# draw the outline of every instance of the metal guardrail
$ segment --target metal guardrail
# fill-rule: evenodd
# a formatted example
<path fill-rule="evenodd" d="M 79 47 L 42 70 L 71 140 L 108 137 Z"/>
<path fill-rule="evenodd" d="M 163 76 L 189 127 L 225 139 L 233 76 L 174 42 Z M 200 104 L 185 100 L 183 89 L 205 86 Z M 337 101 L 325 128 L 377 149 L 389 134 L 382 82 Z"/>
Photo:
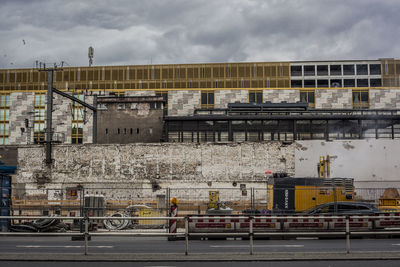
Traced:
<path fill-rule="evenodd" d="M 185 242 L 185 255 L 189 255 L 189 236 L 212 236 L 239 237 L 249 237 L 249 251 L 250 255 L 254 255 L 254 237 L 287 236 L 333 236 L 344 235 L 346 242 L 346 253 L 350 253 L 350 235 L 353 233 L 350 230 L 350 219 L 366 218 L 371 219 L 388 219 L 388 216 L 380 216 L 328 216 L 332 219 L 345 219 L 345 231 L 325 232 L 254 232 L 253 226 L 256 219 L 305 219 L 322 218 L 319 216 L 257 216 L 256 218 L 253 216 L 203 216 L 169 217 L 123 217 L 119 218 L 113 217 L 69 217 L 61 216 L 57 217 L 47 216 L 0 216 L 0 219 L 30 220 L 35 219 L 76 219 L 84 221 L 84 233 L 73 232 L 65 233 L 57 233 L 9 232 L 0 232 L 0 236 L 84 236 L 84 255 L 88 255 L 88 246 L 89 236 L 137 236 L 158 237 L 162 236 L 169 237 L 184 238 Z M 89 222 L 92 220 L 165 220 L 169 221 L 174 220 L 180 221 L 184 220 L 185 224 L 184 233 L 141 233 L 119 232 L 89 233 Z M 189 219 L 245 219 L 249 220 L 249 232 L 233 233 L 189 233 Z M 382 231 L 363 232 L 354 231 L 353 234 L 360 236 L 377 235 L 400 234 L 399 230 L 386 230 Z M 392 219 L 397 218 L 399 220 L 400 216 L 391 216 Z"/>

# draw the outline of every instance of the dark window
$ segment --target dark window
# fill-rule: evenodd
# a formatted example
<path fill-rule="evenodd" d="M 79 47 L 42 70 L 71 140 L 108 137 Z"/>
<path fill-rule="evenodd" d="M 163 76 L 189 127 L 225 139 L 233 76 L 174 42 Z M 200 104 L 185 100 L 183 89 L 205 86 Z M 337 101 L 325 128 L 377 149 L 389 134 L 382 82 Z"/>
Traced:
<path fill-rule="evenodd" d="M 201 94 L 201 107 L 204 108 L 213 108 L 214 106 L 214 93 L 213 91 L 207 92 L 209 91 L 203 91 Z"/>
<path fill-rule="evenodd" d="M 370 69 L 370 75 L 380 75 L 381 73 L 381 65 L 379 64 L 371 64 L 369 65 Z"/>
<path fill-rule="evenodd" d="M 120 134 L 120 128 L 118 128 L 117 131 L 118 134 Z"/>
<path fill-rule="evenodd" d="M 304 87 L 310 87 L 308 88 L 312 87 L 311 88 L 315 87 L 315 80 L 304 80 Z"/>
<path fill-rule="evenodd" d="M 354 75 L 355 73 L 354 65 L 343 65 L 343 75 Z"/>
<path fill-rule="evenodd" d="M 330 82 L 330 87 L 342 87 L 342 80 L 340 79 L 331 79 Z"/>
<path fill-rule="evenodd" d="M 291 76 L 302 76 L 302 66 L 291 66 Z"/>
<path fill-rule="evenodd" d="M 357 109 L 364 108 L 368 108 L 369 106 L 369 94 L 368 90 L 353 90 L 352 94 L 353 104 L 353 108 Z"/>
<path fill-rule="evenodd" d="M 380 87 L 382 86 L 381 79 L 370 79 L 370 87 Z"/>
<path fill-rule="evenodd" d="M 314 107 L 315 105 L 315 92 L 313 91 L 300 91 L 300 101 L 303 102 L 308 103 L 310 107 Z"/>
<path fill-rule="evenodd" d="M 342 75 L 342 69 L 341 65 L 330 65 L 330 75 Z"/>
<path fill-rule="evenodd" d="M 302 80 L 291 80 L 291 87 L 294 88 L 301 88 L 302 86 Z"/>
<path fill-rule="evenodd" d="M 156 96 L 162 96 L 164 101 L 164 109 L 167 109 L 168 107 L 168 91 L 159 91 L 161 92 L 156 92 Z"/>
<path fill-rule="evenodd" d="M 108 134 L 108 128 L 106 128 L 105 131 L 106 134 Z"/>
<path fill-rule="evenodd" d="M 344 79 L 344 87 L 355 87 L 355 80 L 353 79 Z"/>
<path fill-rule="evenodd" d="M 131 127 L 130 129 L 130 133 L 132 136 L 133 132 L 133 129 Z"/>
<path fill-rule="evenodd" d="M 304 76 L 314 76 L 315 74 L 315 66 L 306 66 L 308 65 L 304 66 Z"/>
<path fill-rule="evenodd" d="M 343 204 L 339 204 L 338 207 L 338 211 L 344 211 L 361 210 L 369 210 L 369 208 L 365 206 L 361 205 L 353 205 Z"/>
<path fill-rule="evenodd" d="M 136 131 L 137 133 L 138 135 L 139 133 L 139 129 L 138 127 Z"/>
<path fill-rule="evenodd" d="M 249 91 L 249 103 L 262 103 L 263 101 L 263 95 L 262 91 Z"/>
<path fill-rule="evenodd" d="M 329 83 L 328 80 L 317 80 L 317 87 L 329 87 Z"/>
<path fill-rule="evenodd" d="M 356 67 L 357 71 L 357 75 L 368 75 L 368 65 L 366 64 L 357 64 Z"/>
<path fill-rule="evenodd" d="M 128 129 L 124 128 L 124 134 L 127 134 L 127 130 Z"/>
<path fill-rule="evenodd" d="M 357 79 L 357 87 L 368 87 L 368 79 Z"/>
<path fill-rule="evenodd" d="M 369 99 L 369 95 L 368 91 L 362 91 L 361 94 L 361 102 L 366 103 L 367 103 Z"/>
<path fill-rule="evenodd" d="M 328 65 L 318 65 L 317 68 L 317 75 L 321 76 L 323 75 L 327 76 L 328 74 Z"/>

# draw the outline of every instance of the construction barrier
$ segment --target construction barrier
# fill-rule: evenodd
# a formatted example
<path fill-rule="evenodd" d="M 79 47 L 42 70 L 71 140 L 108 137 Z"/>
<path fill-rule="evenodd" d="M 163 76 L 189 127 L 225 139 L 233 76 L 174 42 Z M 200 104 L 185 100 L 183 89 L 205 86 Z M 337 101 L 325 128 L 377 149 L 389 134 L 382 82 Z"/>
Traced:
<path fill-rule="evenodd" d="M 333 216 L 325 215 L 321 216 L 315 215 L 301 215 L 287 216 L 283 215 L 279 216 L 273 215 L 255 215 L 253 218 L 253 228 L 254 232 L 266 232 L 287 231 L 291 232 L 302 231 L 343 231 L 346 227 L 346 216 Z M 220 233 L 243 232 L 248 232 L 250 227 L 250 219 L 239 215 L 219 215 L 193 215 L 189 217 L 189 231 L 192 233 Z M 360 231 L 377 230 L 385 228 L 400 228 L 400 213 L 387 213 L 383 214 L 376 214 L 375 216 L 361 215 L 349 216 L 349 227 L 354 231 Z"/>

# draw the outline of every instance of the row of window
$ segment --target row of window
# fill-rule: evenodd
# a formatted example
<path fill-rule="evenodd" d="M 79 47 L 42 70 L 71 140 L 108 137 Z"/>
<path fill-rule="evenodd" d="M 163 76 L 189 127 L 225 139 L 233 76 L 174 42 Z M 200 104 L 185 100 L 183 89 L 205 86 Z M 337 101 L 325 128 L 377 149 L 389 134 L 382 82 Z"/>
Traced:
<path fill-rule="evenodd" d="M 337 64 L 333 65 L 307 65 L 291 66 L 290 68 L 291 72 L 291 76 L 331 76 L 354 75 L 381 75 L 381 64 Z"/>
<path fill-rule="evenodd" d="M 134 133 L 139 134 L 140 134 L 140 129 L 138 128 L 134 129 L 134 128 L 116 128 L 115 134 L 128 134 L 133 135 Z M 111 134 L 114 132 L 106 127 L 105 132 L 106 135 Z M 149 128 L 149 133 L 152 134 L 152 128 Z"/>
<path fill-rule="evenodd" d="M 135 67 L 129 66 L 118 68 L 95 67 L 87 68 L 78 68 L 66 69 L 52 73 L 54 82 L 93 81 L 108 81 L 113 80 L 117 81 L 138 80 L 152 80 L 173 79 L 224 78 L 247 77 L 276 77 L 289 76 L 289 64 L 279 63 L 275 64 L 226 64 L 218 66 L 210 66 L 205 64 L 194 66 L 160 66 Z M 12 71 L 0 71 L 0 83 L 28 83 L 47 82 L 47 73 L 34 70 L 20 71 L 16 72 Z"/>
<path fill-rule="evenodd" d="M 382 87 L 382 82 L 380 78 L 372 79 L 320 79 L 316 80 L 312 79 L 298 80 L 291 80 L 291 88 L 307 88 L 324 87 L 322 88 L 329 87 L 333 88 L 340 87 Z"/>

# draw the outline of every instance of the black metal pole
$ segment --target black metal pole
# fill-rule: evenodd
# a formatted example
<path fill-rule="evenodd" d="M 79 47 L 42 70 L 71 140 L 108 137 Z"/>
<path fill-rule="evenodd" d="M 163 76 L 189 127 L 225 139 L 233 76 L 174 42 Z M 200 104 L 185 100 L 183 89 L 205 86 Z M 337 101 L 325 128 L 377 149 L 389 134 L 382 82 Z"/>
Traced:
<path fill-rule="evenodd" d="M 95 144 L 97 143 L 97 95 L 94 95 L 93 104 L 93 105 L 96 109 L 94 110 L 93 111 L 93 144 Z"/>
<path fill-rule="evenodd" d="M 52 151 L 51 143 L 52 141 L 52 119 L 53 99 L 53 93 L 52 89 L 53 85 L 53 70 L 48 70 L 48 81 L 47 98 L 47 102 L 46 133 L 46 161 L 47 165 L 52 163 L 52 157 L 51 159 Z"/>

